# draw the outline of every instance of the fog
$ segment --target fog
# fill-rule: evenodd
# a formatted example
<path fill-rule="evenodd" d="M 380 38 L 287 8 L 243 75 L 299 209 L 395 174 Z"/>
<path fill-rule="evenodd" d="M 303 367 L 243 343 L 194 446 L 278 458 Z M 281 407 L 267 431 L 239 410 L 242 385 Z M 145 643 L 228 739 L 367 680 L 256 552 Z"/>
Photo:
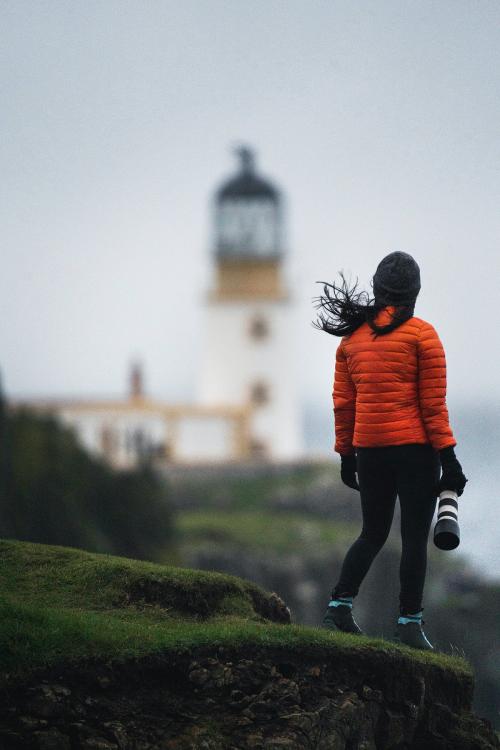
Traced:
<path fill-rule="evenodd" d="M 14 395 L 110 395 L 124 392 L 127 364 L 134 355 L 143 358 L 149 392 L 173 400 L 193 398 L 203 327 L 203 301 L 210 282 L 210 200 L 216 185 L 234 169 L 233 145 L 246 141 L 257 148 L 260 170 L 283 188 L 286 198 L 288 279 L 297 306 L 291 322 L 291 345 L 296 346 L 304 404 L 329 411 L 333 360 L 337 340 L 311 328 L 316 280 L 331 279 L 343 268 L 367 288 L 380 258 L 397 248 L 412 253 L 421 266 L 422 286 L 415 314 L 434 323 L 447 353 L 449 403 L 500 401 L 497 313 L 499 160 L 500 7 L 497 2 L 258 2 L 86 2 L 3 3 L 1 9 L 2 181 L 1 363 L 6 391 Z"/>

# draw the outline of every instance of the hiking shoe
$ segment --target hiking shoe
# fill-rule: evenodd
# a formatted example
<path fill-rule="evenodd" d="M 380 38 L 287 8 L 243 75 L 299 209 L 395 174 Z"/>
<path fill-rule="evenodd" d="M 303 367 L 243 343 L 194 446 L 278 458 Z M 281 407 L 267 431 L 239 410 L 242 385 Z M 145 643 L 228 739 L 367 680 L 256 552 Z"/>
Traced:
<path fill-rule="evenodd" d="M 330 630 L 339 631 L 356 634 L 362 634 L 362 631 L 354 620 L 351 607 L 347 605 L 339 605 L 334 607 L 329 605 L 323 619 L 322 626 Z"/>
<path fill-rule="evenodd" d="M 396 631 L 394 635 L 394 640 L 398 643 L 419 649 L 428 650 L 434 650 L 433 646 L 427 638 L 422 628 L 422 624 L 426 624 L 424 620 L 410 621 L 403 624 L 398 622 Z"/>

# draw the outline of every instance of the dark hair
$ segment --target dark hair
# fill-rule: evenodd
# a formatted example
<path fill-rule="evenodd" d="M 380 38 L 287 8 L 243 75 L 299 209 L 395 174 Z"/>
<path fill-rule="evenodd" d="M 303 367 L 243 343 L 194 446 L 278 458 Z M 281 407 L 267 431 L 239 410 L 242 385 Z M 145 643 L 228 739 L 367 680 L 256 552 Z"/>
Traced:
<path fill-rule="evenodd" d="M 313 325 L 317 328 L 335 336 L 342 336 L 351 334 L 364 323 L 367 322 L 372 330 L 374 338 L 389 333 L 413 316 L 416 298 L 408 303 L 404 304 L 394 303 L 395 311 L 389 313 L 392 318 L 391 322 L 383 326 L 375 325 L 374 320 L 378 312 L 386 307 L 390 303 L 373 298 L 365 291 L 357 291 L 358 279 L 350 289 L 342 271 L 340 274 L 342 281 L 340 285 L 323 282 L 316 282 L 323 284 L 323 294 L 314 299 L 315 307 L 320 311 Z"/>

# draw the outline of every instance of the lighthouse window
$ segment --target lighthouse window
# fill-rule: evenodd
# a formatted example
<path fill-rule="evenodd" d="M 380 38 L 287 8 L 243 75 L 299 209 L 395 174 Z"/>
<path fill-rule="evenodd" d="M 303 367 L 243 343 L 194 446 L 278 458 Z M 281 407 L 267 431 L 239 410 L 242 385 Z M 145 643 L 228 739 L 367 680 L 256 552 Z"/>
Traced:
<path fill-rule="evenodd" d="M 269 327 L 268 323 L 263 317 L 257 316 L 252 319 L 250 323 L 250 335 L 253 339 L 258 340 L 262 340 L 267 338 L 269 334 Z"/>
<path fill-rule="evenodd" d="M 265 383 L 260 381 L 252 384 L 250 391 L 250 399 L 253 405 L 263 405 L 269 402 L 269 386 Z"/>

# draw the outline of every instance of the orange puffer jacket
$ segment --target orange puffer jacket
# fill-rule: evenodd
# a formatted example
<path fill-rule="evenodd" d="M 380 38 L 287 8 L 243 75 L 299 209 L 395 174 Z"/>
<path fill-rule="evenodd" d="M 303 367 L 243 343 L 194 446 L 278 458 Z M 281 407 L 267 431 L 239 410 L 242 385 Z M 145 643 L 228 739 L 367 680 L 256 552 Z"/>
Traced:
<path fill-rule="evenodd" d="M 352 454 L 355 447 L 372 447 L 416 443 L 431 443 L 435 450 L 457 445 L 450 426 L 446 400 L 446 365 L 444 349 L 436 331 L 431 324 L 417 317 L 412 317 L 390 333 L 374 338 L 368 323 L 364 323 L 353 333 L 343 337 L 337 349 L 333 395 L 335 426 L 335 451 L 343 455 Z M 395 306 L 388 306 L 379 312 L 375 322 L 380 325 L 390 323 L 390 313 Z"/>

